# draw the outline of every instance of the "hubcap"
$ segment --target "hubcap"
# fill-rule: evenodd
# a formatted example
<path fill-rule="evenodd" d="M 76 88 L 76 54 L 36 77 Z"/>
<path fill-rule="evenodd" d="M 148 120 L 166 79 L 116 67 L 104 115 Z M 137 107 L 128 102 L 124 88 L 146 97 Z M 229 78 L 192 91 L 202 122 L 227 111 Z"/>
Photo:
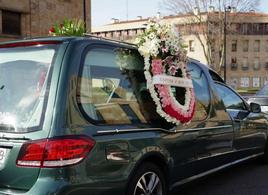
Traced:
<path fill-rule="evenodd" d="M 132 195 L 162 195 L 163 193 L 162 184 L 160 179 L 157 174 L 156 174 L 152 172 L 147 172 L 141 176 L 137 183 L 135 187 L 134 194 Z"/>

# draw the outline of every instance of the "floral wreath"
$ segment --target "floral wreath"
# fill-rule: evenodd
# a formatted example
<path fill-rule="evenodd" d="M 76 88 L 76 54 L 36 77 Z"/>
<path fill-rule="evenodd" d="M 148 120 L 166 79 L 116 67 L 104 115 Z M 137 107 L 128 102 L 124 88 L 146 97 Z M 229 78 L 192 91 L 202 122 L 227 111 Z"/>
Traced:
<path fill-rule="evenodd" d="M 171 25 L 163 24 L 159 22 L 151 21 L 146 28 L 144 33 L 137 38 L 136 42 L 139 48 L 138 49 L 141 54 L 144 58 L 145 63 L 144 72 L 150 94 L 156 105 L 157 112 L 169 122 L 177 124 L 186 124 L 190 122 L 193 117 L 195 109 L 195 98 L 191 76 L 187 71 L 187 59 L 186 52 L 183 48 L 182 40 L 179 34 L 176 30 L 175 26 Z M 178 100 L 172 87 L 177 87 L 175 91 L 179 90 L 183 100 Z"/>

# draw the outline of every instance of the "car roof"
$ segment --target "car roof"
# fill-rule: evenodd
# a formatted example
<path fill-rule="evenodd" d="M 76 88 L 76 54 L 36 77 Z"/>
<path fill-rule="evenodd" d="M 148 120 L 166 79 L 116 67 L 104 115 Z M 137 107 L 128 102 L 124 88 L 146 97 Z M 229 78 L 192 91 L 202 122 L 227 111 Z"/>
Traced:
<path fill-rule="evenodd" d="M 62 42 L 71 41 L 75 41 L 92 40 L 98 42 L 109 43 L 114 44 L 123 45 L 134 48 L 136 48 L 138 47 L 134 44 L 128 43 L 123 41 L 119 41 L 117 40 L 104 38 L 92 35 L 87 35 L 83 36 L 56 36 L 38 37 L 32 37 L 21 39 L 4 42 L 1 42 L 0 45 L 11 44 L 13 44 L 25 42 L 31 42 L 53 41 L 58 41 Z"/>
<path fill-rule="evenodd" d="M 100 37 L 88 34 L 85 34 L 85 36 L 56 36 L 38 37 L 28 38 L 10 41 L 5 42 L 1 42 L 0 45 L 21 43 L 24 42 L 31 42 L 53 41 L 68 42 L 75 41 L 92 40 L 93 42 L 100 43 L 108 43 L 112 45 L 117 46 L 133 49 L 137 49 L 137 46 L 134 44 L 118 40 L 111 39 L 105 38 Z M 189 58 L 189 62 L 197 64 L 199 67 L 210 72 L 210 74 L 212 73 L 218 75 L 217 80 L 218 81 L 223 82 L 222 78 L 213 70 L 199 61 L 192 58 Z"/>

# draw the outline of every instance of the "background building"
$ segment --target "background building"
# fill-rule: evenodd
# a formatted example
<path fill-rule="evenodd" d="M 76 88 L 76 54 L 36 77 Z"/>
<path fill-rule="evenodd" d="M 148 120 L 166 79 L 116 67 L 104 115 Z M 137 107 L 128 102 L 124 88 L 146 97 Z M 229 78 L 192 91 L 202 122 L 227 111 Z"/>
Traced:
<path fill-rule="evenodd" d="M 268 14 L 256 13 L 252 11 L 245 13 L 228 13 L 226 18 L 229 31 L 226 36 L 227 40 L 227 61 L 226 65 L 227 77 L 227 83 L 236 89 L 258 89 L 268 82 Z M 92 32 L 98 36 L 129 41 L 133 40 L 137 35 L 143 32 L 148 21 L 148 18 L 144 19 L 139 16 L 137 19 L 128 21 L 120 21 L 114 18 L 111 23 L 104 26 L 92 28 Z M 208 64 L 203 52 L 202 46 L 194 33 L 198 32 L 195 29 L 199 27 L 193 23 L 189 24 L 189 15 L 178 15 L 176 16 L 166 16 L 161 19 L 167 23 L 174 23 L 182 34 L 186 44 L 188 47 L 188 56 L 196 59 L 206 64 Z M 212 64 L 219 64 L 221 53 L 216 49 L 212 49 L 212 58 L 213 56 Z M 202 20 L 209 20 L 207 12 Z M 216 37 L 214 43 L 215 47 L 219 44 Z M 200 39 L 204 39 L 201 33 Z"/>
<path fill-rule="evenodd" d="M 33 36 L 46 36 L 51 26 L 57 22 L 60 23 L 64 18 L 71 19 L 83 19 L 83 0 L 18 0 L 0 0 L 0 41 Z M 90 0 L 86 0 L 86 11 L 87 15 L 86 19 L 87 23 L 87 28 L 89 29 L 91 25 L 90 10 Z"/>

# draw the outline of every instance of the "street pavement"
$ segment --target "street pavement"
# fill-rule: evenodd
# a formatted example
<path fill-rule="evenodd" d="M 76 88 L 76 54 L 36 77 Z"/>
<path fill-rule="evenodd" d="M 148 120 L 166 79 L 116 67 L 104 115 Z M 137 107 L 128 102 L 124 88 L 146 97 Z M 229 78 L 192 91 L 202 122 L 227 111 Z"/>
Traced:
<path fill-rule="evenodd" d="M 264 165 L 258 160 L 254 160 L 237 165 L 205 177 L 193 182 L 184 185 L 179 187 L 170 194 L 173 195 L 268 195 L 268 165 Z"/>

